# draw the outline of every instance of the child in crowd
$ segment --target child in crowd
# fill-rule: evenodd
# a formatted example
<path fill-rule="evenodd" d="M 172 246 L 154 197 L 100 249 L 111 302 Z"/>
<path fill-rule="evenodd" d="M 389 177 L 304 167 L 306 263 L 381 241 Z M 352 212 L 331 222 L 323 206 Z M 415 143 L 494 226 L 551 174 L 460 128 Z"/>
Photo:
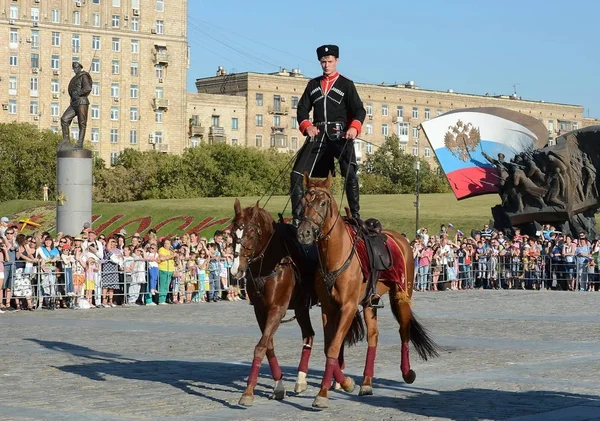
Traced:
<path fill-rule="evenodd" d="M 124 290 L 128 292 L 127 298 L 126 305 L 131 306 L 135 304 L 139 295 L 140 286 L 139 284 L 135 285 L 133 283 L 133 274 L 135 263 L 135 259 L 132 255 L 132 251 L 130 247 L 124 247 L 122 251 L 123 251 L 123 255 L 122 266 L 124 274 Z"/>
<path fill-rule="evenodd" d="M 139 296 L 142 284 L 146 284 L 146 261 L 144 255 L 144 251 L 142 247 L 138 247 L 135 251 L 134 257 L 134 262 L 132 275 L 131 275 L 130 298 L 134 298 L 131 295 L 137 293 L 135 301 L 129 303 L 135 304 Z"/>
<path fill-rule="evenodd" d="M 208 251 L 204 248 L 200 248 L 197 260 L 198 282 L 198 296 L 200 302 L 206 302 L 206 292 L 210 289 L 209 281 L 209 277 L 207 272 L 209 260 L 208 257 Z"/>
<path fill-rule="evenodd" d="M 221 299 L 219 295 L 220 291 L 220 278 L 221 268 L 220 264 L 221 254 L 214 240 L 209 242 L 208 247 L 209 253 L 208 251 L 209 260 L 208 267 L 210 286 L 210 291 L 208 294 L 207 301 L 212 302 L 216 302 Z"/>
<path fill-rule="evenodd" d="M 184 277 L 185 289 L 185 303 L 189 304 L 193 301 L 192 296 L 194 292 L 197 288 L 198 282 L 196 261 L 197 259 L 197 255 L 195 252 L 191 252 L 189 257 L 186 261 L 186 265 Z"/>
<path fill-rule="evenodd" d="M 85 273 L 85 295 L 86 299 L 91 306 L 92 302 L 92 294 L 95 289 L 95 283 L 98 273 L 100 269 L 100 264 L 96 256 L 91 253 L 87 254 L 87 259 Z M 98 303 L 100 303 L 100 297 L 95 297 Z"/>

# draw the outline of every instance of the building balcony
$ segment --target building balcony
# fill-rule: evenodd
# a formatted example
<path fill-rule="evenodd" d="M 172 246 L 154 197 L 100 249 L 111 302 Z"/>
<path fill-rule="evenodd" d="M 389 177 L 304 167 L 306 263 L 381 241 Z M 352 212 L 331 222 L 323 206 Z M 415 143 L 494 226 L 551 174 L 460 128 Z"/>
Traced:
<path fill-rule="evenodd" d="M 287 135 L 279 133 L 275 134 L 272 134 L 270 140 L 271 147 L 280 148 L 287 148 L 288 146 L 288 142 Z"/>
<path fill-rule="evenodd" d="M 272 126 L 271 129 L 271 133 L 275 135 L 276 134 L 284 134 L 285 131 L 285 127 L 277 126 Z"/>
<path fill-rule="evenodd" d="M 169 146 L 168 144 L 164 144 L 160 143 L 162 144 L 157 144 L 155 145 L 155 149 L 160 152 L 164 152 L 165 153 L 169 151 Z"/>
<path fill-rule="evenodd" d="M 223 127 L 214 127 L 214 126 L 209 128 L 209 141 L 211 144 L 214 143 L 225 142 L 226 140 L 225 132 Z"/>
<path fill-rule="evenodd" d="M 190 125 L 189 130 L 189 135 L 192 136 L 203 136 L 205 132 L 205 128 L 199 125 Z"/>
<path fill-rule="evenodd" d="M 281 106 L 277 107 L 273 106 L 269 106 L 268 108 L 268 112 L 269 114 L 278 115 L 288 115 L 289 111 L 289 107 L 285 106 Z"/>
<path fill-rule="evenodd" d="M 161 98 L 154 98 L 153 101 L 153 107 L 155 110 L 162 109 L 167 109 L 169 105 L 169 103 L 167 99 Z"/>
<path fill-rule="evenodd" d="M 169 63 L 169 54 L 166 52 L 161 52 L 163 51 L 159 52 L 155 52 L 154 55 L 154 63 L 157 64 L 163 64 L 168 65 Z"/>

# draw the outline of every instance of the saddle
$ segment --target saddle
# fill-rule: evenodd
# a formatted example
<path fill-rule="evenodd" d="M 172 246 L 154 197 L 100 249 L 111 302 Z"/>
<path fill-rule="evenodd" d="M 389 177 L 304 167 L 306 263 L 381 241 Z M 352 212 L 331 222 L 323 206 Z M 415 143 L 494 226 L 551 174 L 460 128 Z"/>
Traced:
<path fill-rule="evenodd" d="M 384 307 L 379 302 L 380 297 L 377 293 L 377 284 L 380 272 L 387 270 L 393 265 L 393 259 L 387 243 L 387 237 L 382 232 L 382 227 L 380 221 L 374 218 L 370 218 L 365 221 L 347 216 L 345 219 L 354 229 L 358 237 L 364 241 L 365 247 L 367 253 L 369 268 L 369 276 L 364 281 L 368 283 L 363 301 L 363 304 L 378 308 Z"/>

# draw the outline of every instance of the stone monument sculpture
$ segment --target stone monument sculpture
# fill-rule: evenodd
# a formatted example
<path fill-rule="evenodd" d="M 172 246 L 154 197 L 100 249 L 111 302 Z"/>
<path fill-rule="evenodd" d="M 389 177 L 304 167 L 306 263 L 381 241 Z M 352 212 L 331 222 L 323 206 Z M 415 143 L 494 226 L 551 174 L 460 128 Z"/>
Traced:
<path fill-rule="evenodd" d="M 57 208 L 57 232 L 62 232 L 69 235 L 76 235 L 81 231 L 83 224 L 91 222 L 92 208 L 92 151 L 83 148 L 86 131 L 89 103 L 88 97 L 92 88 L 92 79 L 88 72 L 84 71 L 82 65 L 78 62 L 73 62 L 72 66 L 75 76 L 71 79 L 68 89 L 70 97 L 70 104 L 61 117 L 61 121 L 63 140 L 58 144 L 57 159 L 57 190 L 56 194 Z M 79 128 L 79 135 L 75 148 L 70 142 L 70 125 L 76 116 Z"/>
<path fill-rule="evenodd" d="M 519 153 L 507 162 L 500 158 L 485 157 L 497 168 L 499 179 L 499 190 L 502 200 L 502 204 L 492 208 L 496 229 L 510 231 L 513 226 L 520 227 L 522 232 L 534 233 L 542 228 L 540 224 L 551 224 L 564 233 L 576 235 L 584 231 L 589 239 L 600 238 L 600 234 L 596 231 L 594 215 L 600 208 L 600 198 L 598 185 L 597 170 L 600 166 L 600 126 L 593 126 L 570 132 L 556 139 L 556 144 Z"/>

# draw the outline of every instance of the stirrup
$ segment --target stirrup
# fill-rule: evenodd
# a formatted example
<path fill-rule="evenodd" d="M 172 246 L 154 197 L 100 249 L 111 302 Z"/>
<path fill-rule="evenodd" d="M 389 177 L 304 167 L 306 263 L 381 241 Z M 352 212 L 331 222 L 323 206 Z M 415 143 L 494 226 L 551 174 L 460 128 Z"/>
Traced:
<path fill-rule="evenodd" d="M 380 308 L 384 308 L 383 300 L 382 300 L 380 295 L 375 293 L 376 294 L 373 294 L 367 299 L 366 306 L 371 307 L 376 309 Z M 372 302 L 375 299 L 379 300 L 376 304 Z"/>

